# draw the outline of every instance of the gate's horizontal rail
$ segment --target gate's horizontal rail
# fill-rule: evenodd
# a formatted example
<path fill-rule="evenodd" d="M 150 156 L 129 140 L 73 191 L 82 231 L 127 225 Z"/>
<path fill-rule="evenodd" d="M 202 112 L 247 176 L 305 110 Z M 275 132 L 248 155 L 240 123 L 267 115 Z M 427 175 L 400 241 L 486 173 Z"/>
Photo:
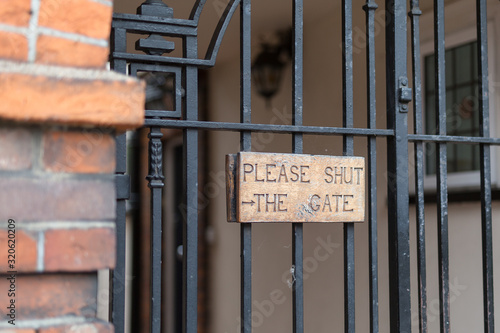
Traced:
<path fill-rule="evenodd" d="M 214 65 L 214 61 L 210 60 L 188 58 L 168 57 L 152 55 L 138 54 L 129 53 L 123 52 L 114 52 L 110 55 L 115 59 L 120 60 L 125 60 L 132 63 L 137 62 L 137 63 L 156 64 L 167 64 L 189 66 L 194 66 L 202 68 L 209 68 Z"/>
<path fill-rule="evenodd" d="M 190 21 L 184 21 L 173 19 L 152 17 L 150 16 L 140 16 L 142 19 L 137 19 L 138 15 L 127 15 L 131 17 L 127 19 L 122 18 L 128 14 L 122 14 L 118 15 L 116 13 L 112 24 L 112 28 L 117 28 L 126 29 L 128 33 L 146 34 L 155 33 L 160 33 L 169 36 L 177 37 L 192 36 L 198 36 L 198 31 L 196 26 L 192 26 L 184 23 Z M 176 23 L 176 21 L 181 21 L 180 23 Z"/>
<path fill-rule="evenodd" d="M 454 143 L 475 144 L 483 144 L 500 145 L 500 138 L 477 137 L 459 136 L 437 135 L 410 134 L 408 137 L 409 141 L 416 142 L 420 141 L 423 142 L 443 142 Z"/>
<path fill-rule="evenodd" d="M 144 15 L 140 15 L 121 13 L 113 13 L 113 27 L 116 27 L 115 24 L 130 24 L 139 22 L 152 24 L 173 25 L 181 26 L 196 27 L 198 26 L 196 21 L 183 19 L 171 18 L 160 17 L 156 16 Z M 127 29 L 130 25 L 126 26 L 127 27 L 119 26 Z"/>
<path fill-rule="evenodd" d="M 379 136 L 386 137 L 395 135 L 393 130 L 387 129 L 346 128 L 336 127 L 308 126 L 281 125 L 271 124 L 257 124 L 241 123 L 219 122 L 195 121 L 191 121 L 167 119 L 154 119 L 146 118 L 145 122 L 145 126 L 157 126 L 167 128 L 185 128 L 206 130 L 233 131 L 237 132 L 241 131 L 264 132 L 287 134 L 298 133 L 324 135 L 343 135 L 366 136 Z M 482 144 L 500 145 L 500 138 L 471 137 L 463 136 L 445 136 L 439 135 L 409 134 L 408 139 L 412 142 L 442 142 L 472 144 Z"/>
<path fill-rule="evenodd" d="M 394 135 L 394 131 L 389 129 L 376 129 L 354 128 L 329 127 L 313 126 L 282 125 L 264 124 L 239 123 L 221 122 L 194 121 L 163 119 L 156 119 L 146 118 L 144 126 L 157 126 L 167 128 L 182 128 L 208 130 L 229 131 L 236 131 L 267 132 L 287 134 L 298 133 L 324 135 L 343 135 L 366 136 L 383 136 L 385 137 Z"/>

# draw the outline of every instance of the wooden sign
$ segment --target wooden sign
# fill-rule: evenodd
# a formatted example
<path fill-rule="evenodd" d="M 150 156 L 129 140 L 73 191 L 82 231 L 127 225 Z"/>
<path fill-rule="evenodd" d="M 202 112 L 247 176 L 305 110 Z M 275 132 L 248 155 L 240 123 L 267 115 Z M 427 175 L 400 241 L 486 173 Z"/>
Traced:
<path fill-rule="evenodd" d="M 242 152 L 226 156 L 226 170 L 228 221 L 233 222 L 362 222 L 365 218 L 365 162 L 363 157 L 340 157 L 317 155 L 263 153 Z"/>

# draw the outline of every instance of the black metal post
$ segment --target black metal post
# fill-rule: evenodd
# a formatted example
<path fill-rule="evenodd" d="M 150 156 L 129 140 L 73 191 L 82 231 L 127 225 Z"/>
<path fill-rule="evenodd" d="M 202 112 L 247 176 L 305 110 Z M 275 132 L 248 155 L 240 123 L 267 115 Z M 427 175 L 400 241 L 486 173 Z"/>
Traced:
<path fill-rule="evenodd" d="M 112 304 L 112 319 L 116 333 L 124 333 L 125 329 L 125 302 L 126 291 L 125 287 L 126 275 L 126 260 L 125 256 L 126 252 L 126 198 L 117 198 L 116 215 L 116 241 L 117 247 L 116 264 L 112 274 L 112 285 L 113 289 Z M 126 134 L 122 134 L 116 137 L 116 172 L 118 178 L 126 174 L 126 165 Z M 126 51 L 126 29 L 113 29 L 111 35 L 111 40 L 110 42 L 112 49 L 122 52 Z M 111 59 L 111 68 L 119 73 L 126 74 L 126 61 Z"/>
<path fill-rule="evenodd" d="M 450 317 L 449 272 L 448 225 L 448 204 L 447 181 L 447 146 L 445 142 L 436 144 L 438 157 L 436 160 L 438 199 L 437 207 L 438 215 L 438 245 L 439 249 L 438 253 L 439 267 L 440 313 L 440 325 L 442 333 L 450 333 Z M 435 65 L 436 117 L 438 135 L 447 135 L 446 122 L 446 106 L 445 61 L 444 0 L 435 0 L 434 5 L 434 29 Z"/>
<path fill-rule="evenodd" d="M 301 126 L 303 123 L 303 0 L 293 0 L 293 83 L 292 91 L 293 105 L 293 126 Z M 303 227 L 302 223 L 294 223 L 292 226 L 292 263 L 294 268 L 295 278 L 292 288 L 293 296 L 293 333 L 304 333 L 304 305 L 303 282 Z M 293 152 L 298 154 L 303 153 L 303 136 L 300 132 L 292 135 L 292 148 Z"/>
<path fill-rule="evenodd" d="M 240 82 L 241 105 L 240 110 L 240 122 L 248 124 L 251 123 L 251 0 L 241 0 L 240 9 L 240 50 L 241 54 L 240 65 L 240 69 L 241 73 Z M 242 224 L 240 228 L 240 251 L 241 293 L 241 333 L 252 333 L 252 283 L 251 279 L 252 273 L 252 224 Z M 240 135 L 240 147 L 242 151 L 251 151 L 251 131 L 242 131 Z"/>
<path fill-rule="evenodd" d="M 198 129 L 184 129 L 183 135 L 184 139 L 183 144 L 185 169 L 184 176 L 186 208 L 186 218 L 183 233 L 183 260 L 184 274 L 183 281 L 184 285 L 183 290 L 184 294 L 183 301 L 184 305 L 183 318 L 183 333 L 196 333 L 198 329 L 198 136 Z M 194 66 L 186 66 L 184 69 L 184 86 L 185 90 L 184 109 L 184 119 L 198 121 L 198 68 Z M 198 55 L 198 51 L 197 38 L 190 36 L 184 38 L 184 48 L 183 53 L 185 58 L 192 59 L 196 59 Z"/>
<path fill-rule="evenodd" d="M 353 127 L 353 59 L 352 36 L 352 0 L 343 0 L 342 23 L 343 67 L 343 127 L 348 128 Z M 345 223 L 343 236 L 344 246 L 344 331 L 347 333 L 355 333 L 355 255 L 354 242 L 355 244 L 354 224 L 350 223 Z M 344 156 L 351 156 L 354 152 L 354 140 L 353 136 L 345 135 L 343 138 L 343 150 Z"/>
<path fill-rule="evenodd" d="M 159 127 L 152 127 L 149 134 L 149 174 L 147 177 L 151 193 L 151 287 L 151 307 L 150 309 L 151 333 L 161 333 L 161 298 L 162 276 L 162 205 L 162 193 L 164 185 L 163 166 L 163 148 L 161 139 L 163 136 Z"/>
<path fill-rule="evenodd" d="M 423 142 L 414 142 L 414 157 L 415 163 L 414 167 L 415 173 L 415 181 L 417 230 L 417 264 L 419 304 L 419 329 L 421 333 L 427 333 L 427 294 L 426 281 L 425 228 L 424 199 L 424 149 Z M 421 11 L 419 8 L 419 0 L 412 0 L 410 13 L 412 30 L 412 62 L 414 101 L 413 105 L 414 121 L 414 134 L 423 134 L 422 100 L 421 89 L 422 85 L 421 78 L 420 36 L 420 20 Z"/>
<path fill-rule="evenodd" d="M 408 162 L 408 145 L 407 106 L 399 98 L 403 88 L 408 85 L 407 72 L 406 2 L 401 0 L 386 0 L 386 83 L 387 105 L 387 127 L 394 130 L 394 136 L 388 137 L 388 167 L 387 177 L 388 185 L 388 210 L 390 293 L 390 307 L 391 333 L 411 332 L 410 256 L 409 235 L 409 225 Z"/>
<path fill-rule="evenodd" d="M 491 160 L 490 145 L 486 144 L 480 144 L 481 205 L 482 227 L 482 251 L 483 271 L 484 333 L 494 333 L 494 297 L 493 262 L 492 218 L 491 195 Z M 480 132 L 480 136 L 488 138 L 490 136 L 489 125 L 489 110 L 488 68 L 487 13 L 487 7 L 486 0 L 477 0 L 477 41 L 479 85 L 478 89 Z"/>
<path fill-rule="evenodd" d="M 369 234 L 369 259 L 370 291 L 370 333 L 379 333 L 378 283 L 378 237 L 377 233 L 378 229 L 377 216 L 377 164 L 376 141 L 376 137 L 368 137 L 368 161 L 367 165 L 368 169 L 368 212 Z M 376 128 L 376 90 L 375 59 L 375 12 L 378 6 L 373 0 L 368 0 L 363 7 L 366 13 L 366 54 L 367 62 L 366 66 L 367 70 L 367 96 L 368 100 L 367 109 L 368 126 L 371 130 Z"/>

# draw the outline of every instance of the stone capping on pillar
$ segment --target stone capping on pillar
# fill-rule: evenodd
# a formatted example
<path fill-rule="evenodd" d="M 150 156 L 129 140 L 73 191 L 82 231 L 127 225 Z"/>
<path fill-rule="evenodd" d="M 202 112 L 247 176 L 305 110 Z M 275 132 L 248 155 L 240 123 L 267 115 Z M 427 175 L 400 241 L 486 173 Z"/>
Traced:
<path fill-rule="evenodd" d="M 24 63 L 0 60 L 0 119 L 33 123 L 58 124 L 81 126 L 102 126 L 115 128 L 119 131 L 140 127 L 144 120 L 145 87 L 144 82 L 111 71 Z"/>

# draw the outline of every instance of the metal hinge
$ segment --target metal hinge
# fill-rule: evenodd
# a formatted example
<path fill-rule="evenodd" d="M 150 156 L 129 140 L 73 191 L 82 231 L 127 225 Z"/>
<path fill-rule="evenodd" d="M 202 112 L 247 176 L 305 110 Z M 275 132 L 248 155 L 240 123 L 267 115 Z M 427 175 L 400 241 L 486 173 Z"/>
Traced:
<path fill-rule="evenodd" d="M 116 199 L 121 200 L 128 200 L 130 197 L 130 176 L 127 174 L 115 174 Z"/>
<path fill-rule="evenodd" d="M 399 80 L 399 96 L 400 108 L 400 112 L 405 113 L 409 112 L 408 111 L 408 104 L 412 99 L 412 89 L 408 87 L 408 78 L 404 77 L 400 77 Z"/>

